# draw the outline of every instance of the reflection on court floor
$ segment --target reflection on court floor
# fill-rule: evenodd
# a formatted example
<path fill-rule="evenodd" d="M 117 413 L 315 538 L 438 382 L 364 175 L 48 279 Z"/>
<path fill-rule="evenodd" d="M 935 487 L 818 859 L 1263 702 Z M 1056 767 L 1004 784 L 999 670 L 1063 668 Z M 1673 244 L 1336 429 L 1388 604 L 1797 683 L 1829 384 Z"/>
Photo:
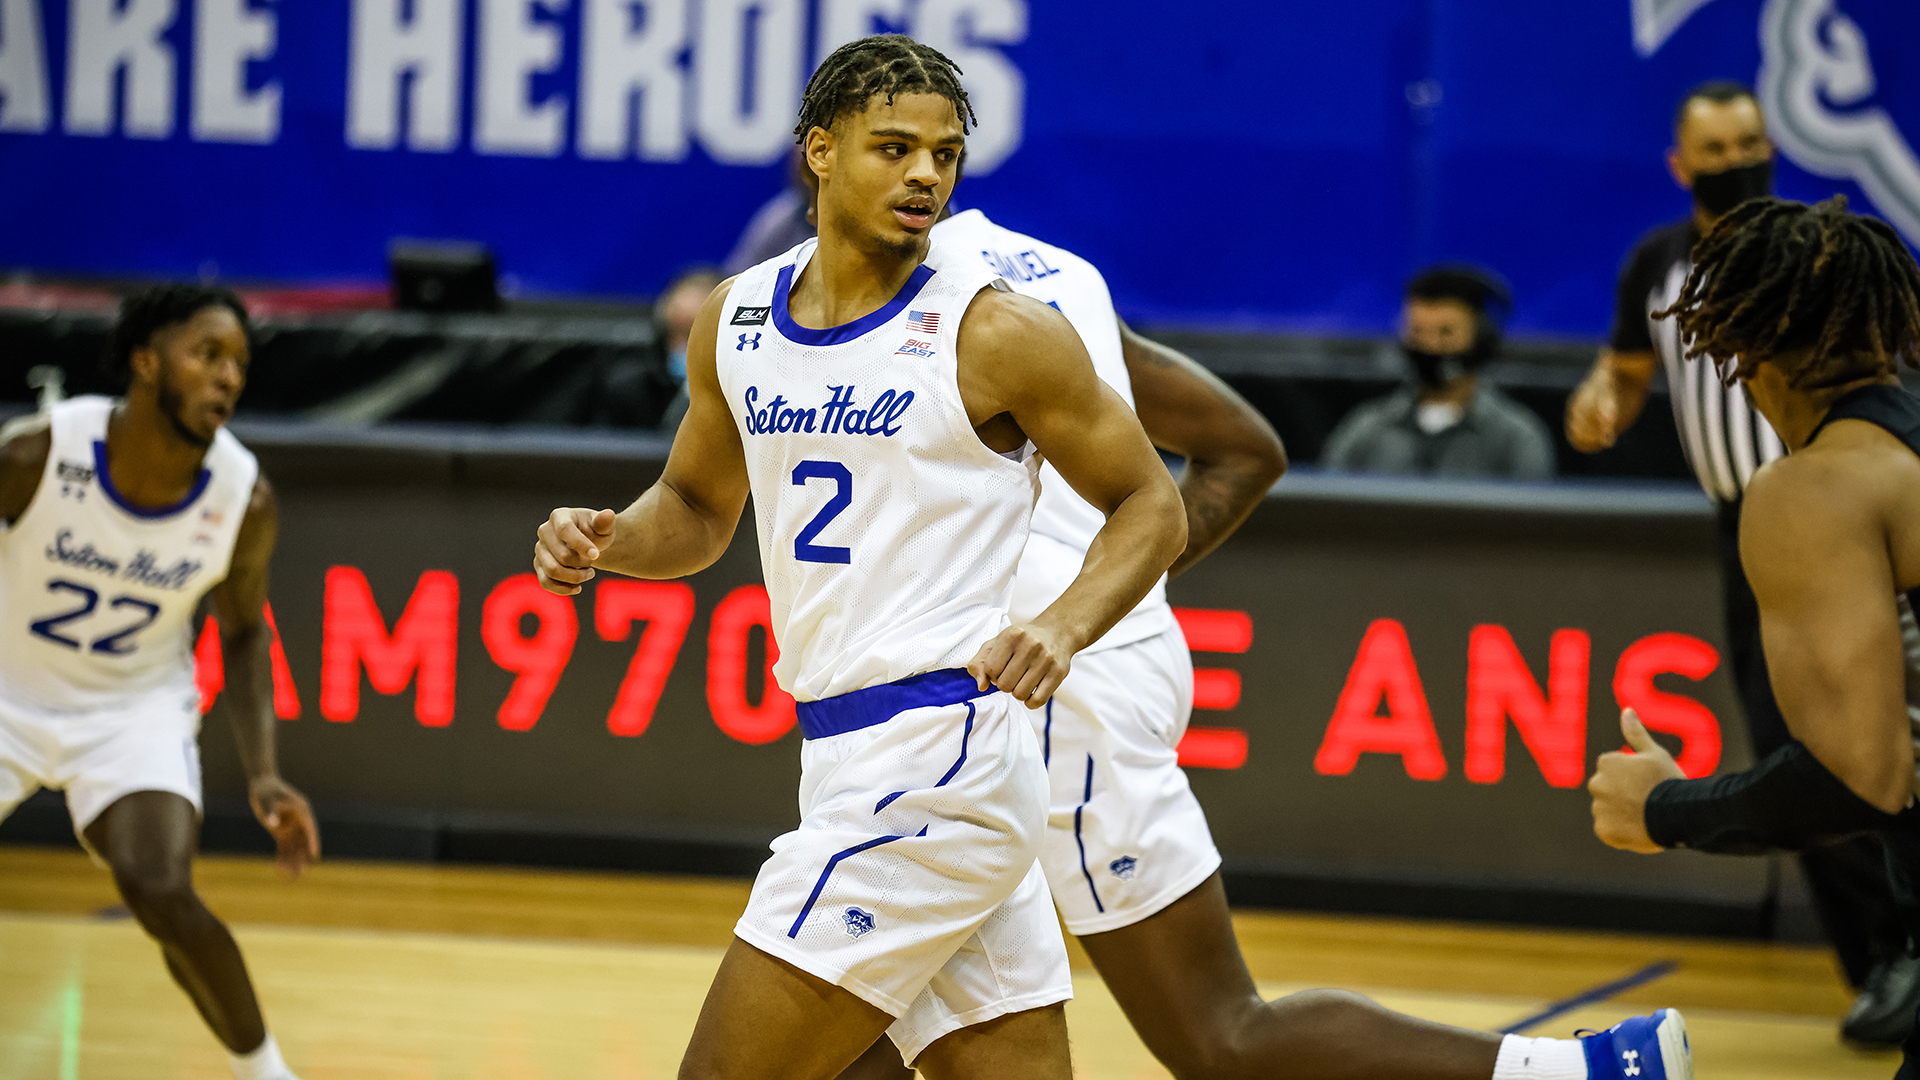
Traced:
<path fill-rule="evenodd" d="M 743 882 L 372 864 L 325 865 L 297 886 L 276 882 L 266 862 L 212 858 L 202 867 L 202 889 L 216 909 L 235 922 L 275 1033 L 305 1080 L 665 1080 L 671 1078 L 746 888 Z M 1393 1007 L 1454 1024 L 1494 1030 L 1661 958 L 1676 961 L 1676 971 L 1617 998 L 1559 1016 L 1533 1033 L 1600 1027 L 1655 1003 L 1686 1007 L 1700 1075 L 1717 1079 L 1887 1077 L 1897 1065 L 1895 1056 L 1858 1054 L 1839 1045 L 1833 1027 L 1847 1000 L 1821 951 L 1788 946 L 1564 933 L 1316 916 L 1252 914 L 1238 918 L 1252 963 L 1269 995 L 1316 984 L 1365 988 Z M 116 910 L 107 878 L 73 853 L 0 848 L 0 1080 L 195 1080 L 226 1075 L 224 1058 L 165 974 L 153 946 Z M 1077 1075 L 1091 1080 L 1165 1077 L 1130 1031 L 1097 976 L 1081 967 L 1069 1015 Z"/>

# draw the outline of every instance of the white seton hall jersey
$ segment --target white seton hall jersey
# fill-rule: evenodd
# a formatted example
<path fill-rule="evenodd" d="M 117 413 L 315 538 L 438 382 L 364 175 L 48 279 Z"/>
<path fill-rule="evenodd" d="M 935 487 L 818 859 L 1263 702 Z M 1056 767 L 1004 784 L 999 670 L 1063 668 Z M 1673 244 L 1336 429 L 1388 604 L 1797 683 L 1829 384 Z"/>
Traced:
<path fill-rule="evenodd" d="M 51 407 L 51 450 L 35 496 L 25 512 L 0 534 L 0 698 L 56 712 L 91 712 L 114 709 L 162 688 L 192 686 L 193 618 L 202 596 L 227 575 L 233 546 L 259 471 L 254 456 L 223 428 L 215 437 L 195 487 L 182 503 L 162 509 L 134 508 L 114 489 L 107 465 L 106 432 L 114 401 L 92 396 L 71 399 Z"/>
<path fill-rule="evenodd" d="M 1132 407 L 1134 396 L 1123 356 L 1117 317 L 1105 279 L 1091 263 L 1065 250 L 993 223 L 979 210 L 967 210 L 938 223 L 932 231 L 936 250 L 946 249 L 946 257 L 960 262 L 970 258 L 1010 283 L 1014 290 L 1050 304 L 1066 316 L 1085 344 L 1098 375 Z M 1059 597 L 1079 574 L 1094 537 L 1105 524 L 1105 515 L 1077 495 L 1051 464 L 1044 464 L 1040 472 L 1041 494 L 1034 511 L 1030 539 L 1018 569 L 1011 617 L 1016 621 L 1030 621 Z M 1162 577 L 1138 606 L 1085 652 L 1114 647 L 1156 636 L 1174 624 Z"/>
<path fill-rule="evenodd" d="M 781 653 L 774 672 L 781 686 L 801 701 L 817 700 L 939 669 L 963 666 L 984 643 L 1006 626 L 1013 574 L 1025 542 L 1036 489 L 1032 447 L 1004 457 L 983 445 L 966 414 L 957 383 L 956 343 L 962 318 L 979 290 L 995 284 L 998 276 L 972 259 L 929 258 L 890 302 L 862 319 L 830 329 L 801 328 L 788 313 L 789 289 L 817 248 L 812 240 L 743 273 L 732 286 L 719 320 L 718 378 L 741 435 L 755 509 L 774 632 Z"/>

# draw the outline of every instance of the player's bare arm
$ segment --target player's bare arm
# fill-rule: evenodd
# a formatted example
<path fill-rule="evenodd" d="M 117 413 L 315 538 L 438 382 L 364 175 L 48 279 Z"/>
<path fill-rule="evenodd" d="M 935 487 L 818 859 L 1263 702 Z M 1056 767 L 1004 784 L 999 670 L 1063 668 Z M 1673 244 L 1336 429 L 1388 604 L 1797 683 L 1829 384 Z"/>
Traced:
<path fill-rule="evenodd" d="M 1885 431 L 1860 421 L 1839 421 L 1815 444 L 1765 469 L 1748 488 L 1741 526 L 1742 556 L 1760 606 L 1770 679 L 1791 731 L 1823 765 L 1865 801 L 1888 813 L 1898 812 L 1910 799 L 1913 756 L 1905 696 L 1902 638 L 1894 594 L 1920 582 L 1920 553 L 1913 550 L 1913 492 L 1920 492 L 1920 461 Z"/>
<path fill-rule="evenodd" d="M 290 877 L 298 877 L 307 864 L 319 858 L 319 832 L 308 801 L 279 775 L 271 667 L 271 632 L 265 614 L 270 564 L 278 533 L 277 498 L 264 475 L 256 480 L 236 541 L 227 578 L 209 592 L 218 622 L 228 681 L 230 716 L 248 784 L 249 802 L 260 821 L 275 838 L 280 869 Z"/>
<path fill-rule="evenodd" d="M 37 415 L 12 422 L 0 431 L 0 523 L 11 524 L 27 510 L 35 495 L 51 449 L 52 439 L 48 418 L 44 415 Z"/>
<path fill-rule="evenodd" d="M 1014 450 L 1030 439 L 1081 497 L 1108 517 L 1073 584 L 1031 623 L 1010 628 L 985 645 L 967 668 L 985 685 L 988 681 L 1035 709 L 1043 705 L 1067 674 L 1072 655 L 1104 634 L 1140 601 L 1187 544 L 1186 516 L 1179 491 L 1131 409 L 1099 379 L 1081 341 L 1063 315 L 1031 298 L 984 289 L 969 308 L 959 335 L 958 378 L 962 399 L 982 441 L 997 453 Z"/>
<path fill-rule="evenodd" d="M 572 595 L 601 568 L 638 578 L 662 579 L 683 577 L 708 567 L 724 553 L 737 527 L 750 487 L 739 435 L 720 388 L 715 357 L 718 321 L 733 280 L 729 279 L 713 291 L 691 331 L 688 350 L 689 409 L 676 435 L 662 478 L 623 511 L 560 508 L 538 530 L 534 565 L 543 587 L 563 595 Z"/>
<path fill-rule="evenodd" d="M 1910 492 L 1920 492 L 1920 460 L 1872 425 L 1842 421 L 1815 444 L 1756 473 L 1745 494 L 1741 524 L 1742 561 L 1759 602 L 1770 680 L 1790 730 L 1811 755 L 1861 800 L 1886 814 L 1898 813 L 1909 801 L 1913 760 L 1904 685 L 1904 659 L 1895 592 L 1920 582 L 1920 530 L 1906 524 L 1915 515 Z M 1611 846 L 1646 853 L 1663 850 L 1648 832 L 1645 806 L 1657 785 L 1684 775 L 1629 710 L 1622 728 L 1634 752 L 1604 754 L 1591 783 L 1596 835 Z"/>
<path fill-rule="evenodd" d="M 1284 445 L 1265 418 L 1210 371 L 1178 351 L 1136 334 L 1122 319 L 1120 326 L 1123 354 L 1134 392 L 1136 413 L 1153 445 L 1188 459 L 1178 483 L 1187 517 L 1188 543 L 1168 572 L 1176 576 L 1209 554 L 1244 522 L 1288 466 Z"/>
<path fill-rule="evenodd" d="M 1591 370 L 1568 402 L 1565 421 L 1565 431 L 1571 445 L 1581 452 L 1592 453 L 1612 447 L 1620 435 L 1634 423 L 1644 407 L 1657 365 L 1653 352 L 1622 352 L 1603 348 Z"/>

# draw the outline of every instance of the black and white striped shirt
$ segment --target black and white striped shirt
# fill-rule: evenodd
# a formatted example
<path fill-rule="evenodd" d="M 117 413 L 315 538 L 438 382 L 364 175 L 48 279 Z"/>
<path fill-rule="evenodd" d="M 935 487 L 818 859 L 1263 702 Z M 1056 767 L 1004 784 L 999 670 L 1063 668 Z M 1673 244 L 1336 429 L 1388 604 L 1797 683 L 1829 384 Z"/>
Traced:
<path fill-rule="evenodd" d="M 1690 251 L 1699 234 L 1690 219 L 1658 229 L 1644 237 L 1629 257 L 1621 275 L 1610 347 L 1617 352 L 1654 352 L 1659 356 L 1666 374 L 1678 432 L 1689 463 L 1706 494 L 1721 502 L 1737 501 L 1757 467 L 1785 455 L 1785 448 L 1767 421 L 1751 406 L 1742 385 L 1724 386 L 1710 359 L 1685 360 L 1674 320 L 1653 320 L 1650 315 L 1671 305 L 1681 292 L 1691 267 Z"/>

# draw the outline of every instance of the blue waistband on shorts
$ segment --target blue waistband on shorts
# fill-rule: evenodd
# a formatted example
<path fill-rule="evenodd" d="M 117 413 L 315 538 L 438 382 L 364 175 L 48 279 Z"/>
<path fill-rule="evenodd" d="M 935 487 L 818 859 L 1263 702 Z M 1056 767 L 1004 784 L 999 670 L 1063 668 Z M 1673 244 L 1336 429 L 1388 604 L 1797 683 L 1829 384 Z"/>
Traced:
<path fill-rule="evenodd" d="M 997 691 L 979 691 L 974 677 L 963 669 L 943 669 L 818 700 L 797 702 L 797 719 L 805 739 L 830 737 L 880 724 L 907 710 L 960 704 Z"/>

